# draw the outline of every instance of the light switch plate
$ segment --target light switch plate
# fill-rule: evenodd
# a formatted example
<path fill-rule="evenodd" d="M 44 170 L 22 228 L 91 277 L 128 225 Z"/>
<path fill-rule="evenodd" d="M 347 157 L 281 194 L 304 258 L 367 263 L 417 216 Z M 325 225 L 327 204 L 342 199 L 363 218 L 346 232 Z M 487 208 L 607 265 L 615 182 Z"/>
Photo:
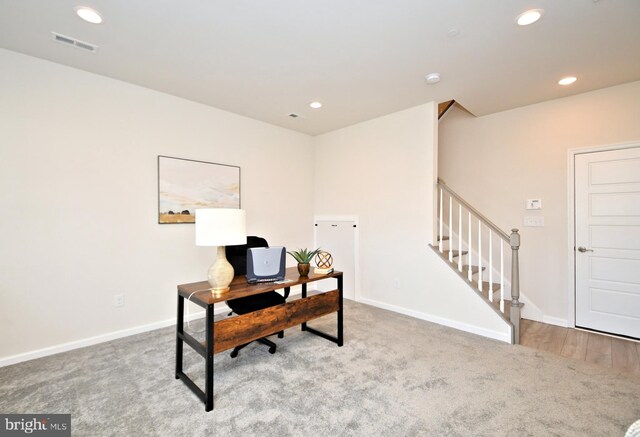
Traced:
<path fill-rule="evenodd" d="M 542 208 L 542 203 L 541 199 L 527 199 L 526 202 L 526 209 L 529 210 L 541 210 Z"/>
<path fill-rule="evenodd" d="M 529 227 L 544 227 L 544 216 L 525 216 L 524 219 L 524 226 Z"/>

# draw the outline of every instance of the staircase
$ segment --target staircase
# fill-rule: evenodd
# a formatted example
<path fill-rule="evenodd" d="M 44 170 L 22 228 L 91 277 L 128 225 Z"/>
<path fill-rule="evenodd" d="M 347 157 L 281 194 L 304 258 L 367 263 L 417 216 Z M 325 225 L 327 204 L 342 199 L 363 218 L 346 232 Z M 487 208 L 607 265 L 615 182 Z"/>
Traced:
<path fill-rule="evenodd" d="M 519 302 L 519 267 L 518 252 L 520 244 L 518 229 L 512 229 L 510 235 L 500 229 L 447 186 L 442 180 L 438 178 L 438 246 L 432 248 L 454 269 L 473 291 L 481 295 L 487 304 L 506 321 L 512 324 L 513 328 L 512 344 L 519 344 L 520 322 L 520 314 L 523 304 Z"/>

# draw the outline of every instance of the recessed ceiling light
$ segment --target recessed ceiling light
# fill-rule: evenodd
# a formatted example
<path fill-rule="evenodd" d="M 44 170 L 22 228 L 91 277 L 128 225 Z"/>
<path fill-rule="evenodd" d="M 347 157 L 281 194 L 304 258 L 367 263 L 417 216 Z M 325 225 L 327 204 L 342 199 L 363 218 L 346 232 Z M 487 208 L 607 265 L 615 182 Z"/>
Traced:
<path fill-rule="evenodd" d="M 523 26 L 529 25 L 534 23 L 540 19 L 543 15 L 544 11 L 541 9 L 533 9 L 524 12 L 517 16 L 516 21 L 518 25 Z"/>
<path fill-rule="evenodd" d="M 432 73 L 427 75 L 426 74 L 425 78 L 428 84 L 434 84 L 439 82 L 440 80 L 440 74 L 438 73 Z"/>
<path fill-rule="evenodd" d="M 310 102 L 309 106 L 314 109 L 318 109 L 322 107 L 322 103 L 315 101 L 311 103 Z"/>
<path fill-rule="evenodd" d="M 95 24 L 99 24 L 103 22 L 102 16 L 95 10 L 90 8 L 84 7 L 77 7 L 76 10 L 77 15 L 84 20 L 91 23 Z"/>
<path fill-rule="evenodd" d="M 564 78 L 563 78 L 558 81 L 558 84 L 565 86 L 572 84 L 577 81 L 577 77 L 573 76 L 569 76 Z"/>

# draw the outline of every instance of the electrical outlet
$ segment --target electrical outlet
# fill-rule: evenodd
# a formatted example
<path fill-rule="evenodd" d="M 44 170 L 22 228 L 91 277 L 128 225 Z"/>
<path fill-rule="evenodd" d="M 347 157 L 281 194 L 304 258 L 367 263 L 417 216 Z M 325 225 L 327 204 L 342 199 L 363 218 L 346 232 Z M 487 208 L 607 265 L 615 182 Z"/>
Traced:
<path fill-rule="evenodd" d="M 393 283 L 394 288 L 396 289 L 400 289 L 400 280 L 398 278 L 394 278 Z"/>
<path fill-rule="evenodd" d="M 125 304 L 125 298 L 124 294 L 119 294 L 114 296 L 115 304 L 116 307 L 123 307 Z"/>

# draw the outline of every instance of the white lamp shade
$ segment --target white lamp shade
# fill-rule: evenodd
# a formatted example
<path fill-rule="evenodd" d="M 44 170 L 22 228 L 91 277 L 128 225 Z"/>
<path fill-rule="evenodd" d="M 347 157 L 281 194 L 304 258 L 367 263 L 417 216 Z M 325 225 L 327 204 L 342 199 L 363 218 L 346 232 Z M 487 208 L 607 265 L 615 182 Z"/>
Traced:
<path fill-rule="evenodd" d="M 245 210 L 237 209 L 214 208 L 210 209 L 196 209 L 195 214 L 195 237 L 197 246 L 221 246 L 246 244 L 246 214 Z"/>

